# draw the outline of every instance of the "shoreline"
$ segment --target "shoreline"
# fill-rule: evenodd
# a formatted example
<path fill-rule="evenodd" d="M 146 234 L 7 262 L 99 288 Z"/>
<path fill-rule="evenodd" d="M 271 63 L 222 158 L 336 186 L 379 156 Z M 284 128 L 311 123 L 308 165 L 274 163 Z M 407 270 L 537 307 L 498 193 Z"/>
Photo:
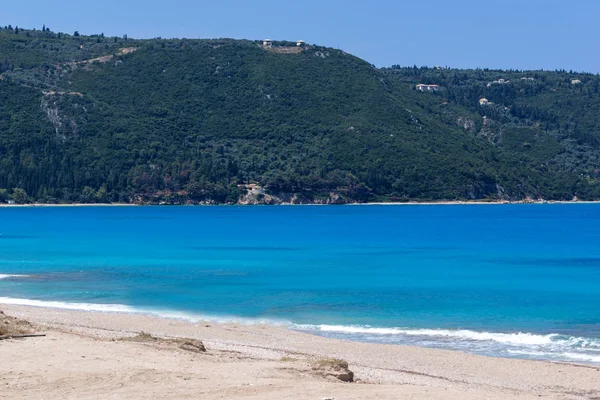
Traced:
<path fill-rule="evenodd" d="M 330 395 L 339 398 L 382 398 L 491 399 L 560 398 L 584 399 L 600 395 L 600 367 L 577 364 L 489 357 L 452 351 L 396 345 L 354 342 L 327 338 L 269 325 L 248 325 L 232 323 L 189 322 L 137 314 L 109 313 L 65 310 L 2 304 L 0 309 L 7 314 L 30 321 L 49 337 L 0 342 L 4 362 L 0 364 L 0 383 L 8 385 L 5 394 L 36 395 L 34 389 L 44 393 L 48 390 L 62 391 L 77 385 L 70 381 L 69 360 L 75 356 L 77 363 L 86 363 L 94 376 L 101 375 L 101 364 L 108 372 L 118 368 L 144 371 L 150 383 L 142 392 L 134 391 L 130 397 L 148 397 L 161 387 L 160 379 L 175 372 L 182 374 L 210 370 L 221 371 L 226 378 L 210 377 L 210 390 L 206 387 L 205 398 L 217 398 L 228 392 L 232 398 L 245 398 L 246 391 L 230 392 L 240 385 L 239 379 L 247 381 L 245 388 L 254 392 L 255 398 L 323 398 Z M 193 356 L 188 366 L 188 356 L 147 345 L 114 340 L 143 331 L 159 337 L 201 339 L 208 351 L 206 355 Z M 327 381 L 314 376 L 309 366 L 312 361 L 325 358 L 338 358 L 346 360 L 360 383 L 348 384 Z M 129 397 L 116 391 L 123 387 L 135 387 L 135 381 L 114 383 L 122 377 L 118 374 L 110 379 L 99 379 L 94 394 L 102 393 L 122 397 Z M 34 364 L 45 370 L 54 362 L 58 363 L 51 373 L 58 385 L 33 372 Z M 35 381 L 39 378 L 39 382 L 26 387 L 16 385 L 15 379 Z M 187 387 L 181 398 L 198 394 L 197 387 Z M 69 391 L 71 398 L 80 397 L 86 393 Z M 246 369 L 254 371 L 251 375 L 240 378 Z M 122 358 L 129 353 L 136 355 L 131 358 Z M 85 382 L 89 383 L 90 376 L 85 376 Z"/>
<path fill-rule="evenodd" d="M 230 315 L 215 315 L 163 309 L 154 309 L 117 304 L 86 303 L 36 300 L 4 297 L 0 297 L 0 310 L 3 306 L 12 307 L 21 307 L 45 310 L 108 314 L 136 315 L 170 321 L 180 321 L 188 324 L 213 323 L 221 326 L 228 325 L 257 326 L 271 327 L 328 339 L 347 341 L 357 343 L 385 344 L 426 349 L 436 349 L 488 357 L 558 363 L 569 363 L 600 368 L 600 358 L 596 354 L 578 353 L 576 349 L 564 348 L 560 351 L 556 349 L 572 341 L 595 341 L 593 337 L 577 336 L 567 336 L 554 342 L 555 352 L 540 346 L 533 352 L 527 345 L 534 344 L 541 345 L 563 334 L 548 332 L 529 332 L 521 330 L 485 330 L 436 328 L 382 327 L 374 327 L 367 325 L 350 325 L 295 323 L 289 320 L 281 319 L 249 317 Z M 429 345 L 411 343 L 407 338 L 413 335 L 432 338 Z M 471 341 L 473 345 L 486 343 L 487 346 L 496 346 L 494 350 L 483 351 L 479 348 L 463 347 Z M 0 274 L 0 279 L 21 278 L 29 276 Z M 456 341 L 453 345 L 441 343 L 442 338 Z M 387 335 L 391 335 L 389 341 L 382 341 Z M 526 347 L 519 348 L 520 344 Z"/>
<path fill-rule="evenodd" d="M 434 206 L 438 205 L 443 206 L 470 205 L 542 205 L 565 204 L 600 204 L 600 200 L 580 201 L 556 200 L 558 201 L 451 201 L 429 202 L 380 202 L 358 203 L 332 204 L 313 203 L 299 204 L 288 203 L 274 204 L 174 204 L 143 204 L 121 203 L 88 203 L 52 204 L 35 203 L 29 204 L 7 204 L 1 203 L 0 208 L 24 208 L 47 207 L 153 207 L 222 207 L 220 206 L 233 207 L 272 206 L 272 207 L 283 206 L 389 206 Z"/>

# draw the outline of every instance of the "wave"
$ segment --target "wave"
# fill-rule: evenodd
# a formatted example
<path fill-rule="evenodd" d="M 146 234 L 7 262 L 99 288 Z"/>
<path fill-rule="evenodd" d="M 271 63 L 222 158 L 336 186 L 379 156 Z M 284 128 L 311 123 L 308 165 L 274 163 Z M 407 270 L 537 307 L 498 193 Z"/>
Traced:
<path fill-rule="evenodd" d="M 563 353 L 564 356 L 578 361 L 585 361 L 589 362 L 600 363 L 600 356 L 596 356 L 587 354 L 573 353 Z"/>
<path fill-rule="evenodd" d="M 545 334 L 538 334 L 522 332 L 509 333 L 466 330 L 433 329 L 382 328 L 365 326 L 319 325 L 296 325 L 296 329 L 321 335 L 363 341 L 368 341 L 465 350 L 488 355 L 519 355 L 529 358 L 584 361 L 589 362 L 600 363 L 600 338 L 590 338 L 565 335 L 555 333 Z"/>
<path fill-rule="evenodd" d="M 558 333 L 538 334 L 523 332 L 508 333 L 479 331 L 460 329 L 414 329 L 393 327 L 389 328 L 365 326 L 323 325 L 295 324 L 288 321 L 260 318 L 248 318 L 228 316 L 219 316 L 182 312 L 171 310 L 152 309 L 119 304 L 81 303 L 0 297 L 0 304 L 28 306 L 68 310 L 149 315 L 164 318 L 182 320 L 193 323 L 204 321 L 219 323 L 231 323 L 247 325 L 264 324 L 274 326 L 282 326 L 296 330 L 335 338 L 366 342 L 412 345 L 413 346 L 442 348 L 486 355 L 584 363 L 600 364 L 600 338 L 588 338 L 557 334 Z"/>
<path fill-rule="evenodd" d="M 104 312 L 131 313 L 136 312 L 134 308 L 125 305 L 117 304 L 104 304 L 82 303 L 73 303 L 54 301 L 45 301 L 26 299 L 0 297 L 0 303 L 2 304 L 26 306 L 50 308 L 69 310 Z"/>
<path fill-rule="evenodd" d="M 481 332 L 469 330 L 422 329 L 384 328 L 380 328 L 365 326 L 318 325 L 298 325 L 299 329 L 306 330 L 316 330 L 322 332 L 329 332 L 353 334 L 384 335 L 398 335 L 421 336 L 441 337 L 462 339 L 476 341 L 492 341 L 507 344 L 546 345 L 552 343 L 555 338 L 561 336 L 557 334 L 539 335 L 528 333 L 507 333 Z"/>
<path fill-rule="evenodd" d="M 163 318 L 182 320 L 194 323 L 204 321 L 218 323 L 231 323 L 247 325 L 259 325 L 290 326 L 291 322 L 272 319 L 258 318 L 248 318 L 228 316 L 220 316 L 190 313 L 171 310 L 152 309 L 119 304 L 83 303 L 55 301 L 0 297 L 0 304 L 47 308 L 76 311 L 86 311 L 106 313 L 117 313 L 136 314 L 152 316 Z"/>
<path fill-rule="evenodd" d="M 592 354 L 569 352 L 557 353 L 553 353 L 540 351 L 514 350 L 510 349 L 506 351 L 510 354 L 534 358 L 547 359 L 554 359 L 566 361 L 590 362 L 595 363 L 600 363 L 600 357 Z"/>
<path fill-rule="evenodd" d="M 28 275 L 27 275 L 9 274 L 0 274 L 0 279 L 18 278 L 27 278 L 30 276 Z"/>

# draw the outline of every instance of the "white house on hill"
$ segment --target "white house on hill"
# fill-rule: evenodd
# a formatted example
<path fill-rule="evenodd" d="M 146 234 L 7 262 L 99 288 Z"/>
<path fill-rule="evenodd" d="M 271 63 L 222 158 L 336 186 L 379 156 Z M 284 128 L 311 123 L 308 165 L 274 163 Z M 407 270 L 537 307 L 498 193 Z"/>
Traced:
<path fill-rule="evenodd" d="M 439 85 L 434 85 L 436 84 L 431 85 L 423 84 L 420 84 L 416 85 L 416 90 L 417 90 L 425 92 L 425 91 L 430 92 L 437 91 L 440 89 Z"/>

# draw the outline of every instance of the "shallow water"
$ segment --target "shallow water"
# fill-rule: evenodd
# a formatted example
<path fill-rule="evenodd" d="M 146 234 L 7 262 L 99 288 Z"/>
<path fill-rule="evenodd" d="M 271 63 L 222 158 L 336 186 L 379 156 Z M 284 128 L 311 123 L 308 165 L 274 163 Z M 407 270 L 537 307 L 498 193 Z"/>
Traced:
<path fill-rule="evenodd" d="M 201 318 L 279 323 L 316 334 L 347 339 L 454 349 L 488 355 L 600 363 L 600 204 L 567 204 L 563 205 L 494 205 L 412 206 L 166 207 L 0 208 L 0 302 L 103 311 L 141 312 L 193 320 Z"/>

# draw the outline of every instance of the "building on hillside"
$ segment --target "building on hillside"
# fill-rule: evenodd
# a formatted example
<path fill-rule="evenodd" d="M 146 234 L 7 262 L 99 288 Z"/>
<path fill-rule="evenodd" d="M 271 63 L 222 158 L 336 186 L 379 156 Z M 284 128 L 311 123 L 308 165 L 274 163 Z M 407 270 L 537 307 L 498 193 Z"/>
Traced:
<path fill-rule="evenodd" d="M 487 84 L 487 87 L 491 87 L 493 85 L 498 84 L 502 85 L 503 84 L 507 84 L 511 82 L 502 78 L 495 80 Z"/>
<path fill-rule="evenodd" d="M 263 46 L 268 47 L 272 47 L 273 43 L 273 40 L 271 39 L 264 39 L 263 42 Z"/>
<path fill-rule="evenodd" d="M 305 46 L 306 42 L 303 40 L 298 40 L 296 44 L 298 47 L 302 47 Z"/>
<path fill-rule="evenodd" d="M 482 106 L 486 106 L 492 103 L 486 98 L 481 98 L 479 101 L 479 105 Z"/>
<path fill-rule="evenodd" d="M 571 79 L 571 84 L 575 85 L 583 83 L 580 81 L 582 80 L 577 79 L 573 79 L 572 81 Z"/>
<path fill-rule="evenodd" d="M 440 88 L 439 85 L 431 84 L 433 85 L 422 84 L 418 84 L 415 89 L 424 92 L 434 92 L 439 91 Z"/>

